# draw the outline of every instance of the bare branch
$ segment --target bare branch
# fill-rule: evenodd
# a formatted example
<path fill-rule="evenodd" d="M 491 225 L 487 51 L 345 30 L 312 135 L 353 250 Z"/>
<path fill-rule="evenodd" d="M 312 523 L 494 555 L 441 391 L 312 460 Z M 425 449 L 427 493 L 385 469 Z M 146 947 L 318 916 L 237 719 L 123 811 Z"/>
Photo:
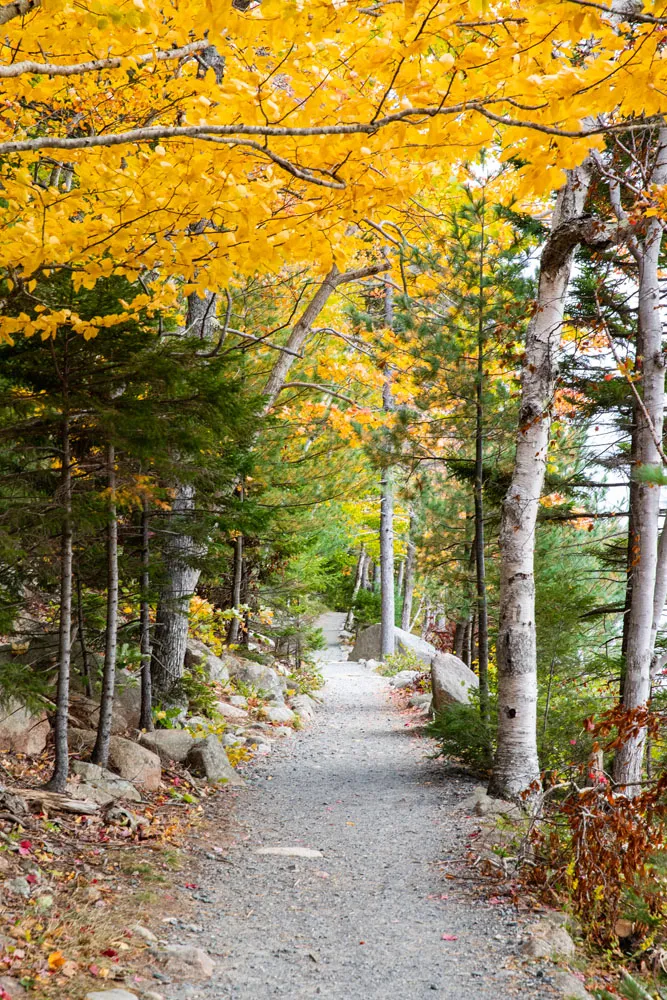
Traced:
<path fill-rule="evenodd" d="M 52 76 L 66 76 L 82 75 L 104 69 L 121 67 L 123 59 L 130 60 L 134 57 L 115 57 L 73 64 L 41 63 L 30 61 L 17 62 L 9 65 L 0 66 L 0 78 L 14 78 L 26 74 L 36 74 Z M 135 57 L 137 63 L 144 64 L 154 61 L 161 61 L 184 58 L 210 46 L 208 40 L 199 40 L 182 47 L 164 51 L 160 50 Z"/>
<path fill-rule="evenodd" d="M 629 23 L 633 22 L 638 23 L 643 23 L 655 25 L 667 25 L 667 17 L 656 17 L 637 10 L 624 9 L 622 14 L 616 11 L 604 4 L 595 2 L 592 0 L 567 0 L 567 2 L 580 6 L 600 10 L 620 21 Z"/>
<path fill-rule="evenodd" d="M 0 8 L 0 25 L 3 25 L 18 17 L 23 17 L 41 5 L 41 0 L 13 0 L 15 1 Z"/>
<path fill-rule="evenodd" d="M 301 381 L 285 382 L 279 391 L 294 387 L 299 387 L 315 389 L 333 397 L 338 398 L 353 405 L 358 405 L 357 401 L 336 391 L 325 385 Z"/>

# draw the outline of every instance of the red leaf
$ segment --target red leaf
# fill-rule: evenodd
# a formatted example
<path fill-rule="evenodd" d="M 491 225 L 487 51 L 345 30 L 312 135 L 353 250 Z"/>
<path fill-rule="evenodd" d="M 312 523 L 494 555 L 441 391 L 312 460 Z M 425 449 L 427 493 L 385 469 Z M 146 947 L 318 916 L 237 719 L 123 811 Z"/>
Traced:
<path fill-rule="evenodd" d="M 22 840 L 19 844 L 18 852 L 21 856 L 25 856 L 29 855 L 32 848 L 32 843 L 28 840 Z"/>
<path fill-rule="evenodd" d="M 118 953 L 114 948 L 108 948 L 100 953 L 105 957 L 113 958 L 117 957 Z"/>
<path fill-rule="evenodd" d="M 458 940 L 458 936 L 454 935 L 443 933 L 441 937 L 442 941 L 454 941 Z"/>
<path fill-rule="evenodd" d="M 28 874 L 30 875 L 26 876 L 26 881 L 30 884 L 36 884 L 38 880 L 36 875 L 34 874 Z"/>

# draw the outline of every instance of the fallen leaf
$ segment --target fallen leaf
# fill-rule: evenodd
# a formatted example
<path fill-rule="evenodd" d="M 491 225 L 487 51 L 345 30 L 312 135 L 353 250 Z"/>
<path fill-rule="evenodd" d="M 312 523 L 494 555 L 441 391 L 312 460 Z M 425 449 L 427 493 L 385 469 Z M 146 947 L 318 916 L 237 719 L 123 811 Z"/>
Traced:
<path fill-rule="evenodd" d="M 27 856 L 30 854 L 32 847 L 31 841 L 27 840 L 22 840 L 19 844 L 18 851 L 19 855 L 23 856 Z"/>
<path fill-rule="evenodd" d="M 443 933 L 441 937 L 442 940 L 447 941 L 454 941 L 458 940 L 458 936 L 454 935 Z"/>
<path fill-rule="evenodd" d="M 60 951 L 54 951 L 49 954 L 48 959 L 48 966 L 53 971 L 58 971 L 66 964 L 66 960 Z"/>

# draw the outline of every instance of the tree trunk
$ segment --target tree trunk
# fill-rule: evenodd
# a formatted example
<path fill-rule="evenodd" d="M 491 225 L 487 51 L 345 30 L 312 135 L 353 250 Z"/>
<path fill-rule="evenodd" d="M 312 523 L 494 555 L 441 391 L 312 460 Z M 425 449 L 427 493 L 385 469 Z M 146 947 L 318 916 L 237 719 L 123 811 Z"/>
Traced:
<path fill-rule="evenodd" d="M 662 322 L 660 304 L 659 265 L 663 235 L 662 220 L 650 217 L 645 220 L 646 233 L 640 245 L 638 305 L 638 341 L 641 345 L 641 386 L 643 405 L 637 412 L 637 467 L 662 467 L 661 449 L 665 395 L 665 364 L 662 347 Z M 646 705 L 650 697 L 654 604 L 656 592 L 660 506 L 660 487 L 641 481 L 637 483 L 636 519 L 637 533 L 637 553 L 633 574 L 632 597 L 628 625 L 623 704 L 629 712 Z M 617 753 L 614 766 L 614 779 L 628 794 L 634 796 L 640 792 L 646 729 L 627 740 Z M 653 185 L 662 186 L 667 182 L 667 127 L 659 129 L 655 163 L 650 180 Z"/>
<path fill-rule="evenodd" d="M 367 559 L 367 555 L 363 543 L 360 549 L 356 567 L 355 578 L 351 597 L 350 606 L 344 624 L 344 628 L 348 631 L 352 629 L 354 621 L 354 615 L 353 611 L 354 603 L 361 587 L 364 573 L 364 567 Z"/>
<path fill-rule="evenodd" d="M 484 471 L 483 467 L 484 447 L 484 347 L 485 343 L 484 328 L 484 287 L 485 217 L 483 206 L 479 268 L 479 297 L 477 345 L 475 452 L 475 481 L 474 488 L 476 587 L 478 631 L 478 660 L 480 712 L 483 723 L 489 724 L 488 628 L 488 617 L 485 562 L 484 488 Z"/>
<path fill-rule="evenodd" d="M 381 618 L 381 658 L 395 653 L 395 599 L 393 517 L 394 499 L 392 470 L 388 466 L 382 473 L 382 489 L 380 535 Z"/>
<path fill-rule="evenodd" d="M 658 546 L 657 565 L 652 618 L 651 645 L 652 652 L 651 677 L 653 681 L 658 665 L 659 659 L 656 653 L 655 645 L 667 598 L 667 518 L 666 516 L 660 534 Z"/>
<path fill-rule="evenodd" d="M 114 702 L 116 670 L 119 590 L 118 555 L 118 524 L 116 502 L 115 448 L 111 443 L 107 445 L 107 479 L 109 495 L 107 530 L 107 593 L 105 655 L 99 716 L 96 742 L 91 757 L 93 762 L 103 767 L 107 766 L 108 760 Z"/>
<path fill-rule="evenodd" d="M 567 184 L 559 193 L 553 216 L 551 233 L 542 252 L 536 309 L 528 327 L 522 379 L 522 396 L 513 475 L 502 509 L 500 535 L 500 618 L 497 648 L 499 713 L 497 750 L 490 785 L 491 794 L 501 797 L 514 797 L 541 783 L 536 737 L 537 679 L 535 619 L 534 554 L 537 513 L 544 478 L 551 421 L 550 409 L 557 374 L 556 357 L 560 342 L 564 309 L 574 250 L 583 237 L 579 225 L 590 185 L 590 170 L 586 164 L 568 173 Z"/>
<path fill-rule="evenodd" d="M 466 622 L 460 621 L 456 623 L 453 641 L 453 654 L 462 659 L 464 643 Z"/>
<path fill-rule="evenodd" d="M 405 557 L 399 560 L 397 572 L 396 587 L 396 593 L 401 597 L 403 593 L 404 582 L 405 568 Z"/>
<path fill-rule="evenodd" d="M 151 649 L 150 626 L 150 523 L 148 501 L 144 498 L 142 511 L 141 526 L 141 577 L 140 581 L 141 591 L 140 620 L 141 678 L 141 703 L 140 728 L 147 731 L 153 730 L 152 704 Z"/>
<path fill-rule="evenodd" d="M 71 651 L 73 552 L 71 449 L 69 419 L 66 414 L 63 418 L 61 433 L 62 473 L 59 491 L 63 514 L 61 540 L 58 677 L 54 731 L 55 747 L 55 761 L 53 775 L 45 787 L 49 790 L 60 793 L 65 792 L 69 771 L 68 727 Z"/>
<path fill-rule="evenodd" d="M 462 645 L 462 652 L 461 657 L 463 661 L 468 667 L 472 667 L 471 656 L 471 640 L 472 618 L 468 618 L 464 625 Z"/>
<path fill-rule="evenodd" d="M 367 552 L 362 569 L 362 575 L 360 589 L 367 591 L 370 591 L 370 571 L 372 563 L 369 555 Z"/>
<path fill-rule="evenodd" d="M 239 610 L 241 602 L 241 593 L 243 573 L 243 559 L 244 541 L 243 536 L 240 532 L 235 539 L 234 550 L 233 580 L 232 591 L 232 608 Z M 237 643 L 239 634 L 240 622 L 240 618 L 235 616 L 230 622 L 227 640 L 229 644 Z"/>
<path fill-rule="evenodd" d="M 190 602 L 200 576 L 200 570 L 195 561 L 202 555 L 202 546 L 177 522 L 193 514 L 195 505 L 194 487 L 187 485 L 178 485 L 170 516 L 170 534 L 164 550 L 164 568 L 166 580 L 161 592 L 157 608 L 151 662 L 152 687 L 156 693 L 162 695 L 168 692 L 182 677 L 188 631 Z"/>
<path fill-rule="evenodd" d="M 415 581 L 416 563 L 416 552 L 415 535 L 417 523 L 415 513 L 411 510 L 405 565 L 404 585 L 401 618 L 401 627 L 405 632 L 410 630 Z"/>
<path fill-rule="evenodd" d="M 92 699 L 93 695 L 93 689 L 88 652 L 85 635 L 85 625 L 82 602 L 82 591 L 80 575 L 77 569 L 76 575 L 77 605 L 78 635 L 82 660 L 82 668 L 81 672 L 84 680 L 84 684 L 87 697 Z"/>

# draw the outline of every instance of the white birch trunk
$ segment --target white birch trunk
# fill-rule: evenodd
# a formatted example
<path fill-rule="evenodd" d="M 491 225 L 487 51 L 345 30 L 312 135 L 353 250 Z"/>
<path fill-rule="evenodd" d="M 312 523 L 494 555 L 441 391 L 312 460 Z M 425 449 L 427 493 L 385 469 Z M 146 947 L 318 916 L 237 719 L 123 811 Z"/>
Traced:
<path fill-rule="evenodd" d="M 665 361 L 663 356 L 659 277 L 659 260 L 662 247 L 663 227 L 659 218 L 646 218 L 646 233 L 639 245 L 638 342 L 641 347 L 641 388 L 643 407 L 637 407 L 637 465 L 662 468 L 661 449 L 665 395 Z M 643 707 L 650 697 L 654 633 L 654 605 L 657 594 L 658 546 L 660 507 L 660 487 L 639 480 L 636 490 L 636 548 L 627 636 L 623 704 L 628 711 Z M 642 730 L 622 746 L 615 759 L 614 779 L 630 795 L 639 794 L 642 775 L 646 731 Z M 651 183 L 662 187 L 667 181 L 667 128 L 663 127 L 658 132 L 654 167 L 651 174 Z"/>
<path fill-rule="evenodd" d="M 415 581 L 416 561 L 416 547 L 414 536 L 416 525 L 415 515 L 411 511 L 409 533 L 405 565 L 403 599 L 401 618 L 401 628 L 405 631 L 410 631 Z"/>
<path fill-rule="evenodd" d="M 534 564 L 535 531 L 539 500 L 544 479 L 551 420 L 550 408 L 557 374 L 556 357 L 560 342 L 565 302 L 574 250 L 581 237 L 576 233 L 590 185 L 590 170 L 585 165 L 569 173 L 566 185 L 559 193 L 553 216 L 551 233 L 542 253 L 536 309 L 527 331 L 522 381 L 522 396 L 514 468 L 511 484 L 503 503 L 500 533 L 500 619 L 497 648 L 499 713 L 497 750 L 490 786 L 492 794 L 504 797 L 515 797 L 541 781 L 536 736 L 537 678 L 536 659 Z"/>

